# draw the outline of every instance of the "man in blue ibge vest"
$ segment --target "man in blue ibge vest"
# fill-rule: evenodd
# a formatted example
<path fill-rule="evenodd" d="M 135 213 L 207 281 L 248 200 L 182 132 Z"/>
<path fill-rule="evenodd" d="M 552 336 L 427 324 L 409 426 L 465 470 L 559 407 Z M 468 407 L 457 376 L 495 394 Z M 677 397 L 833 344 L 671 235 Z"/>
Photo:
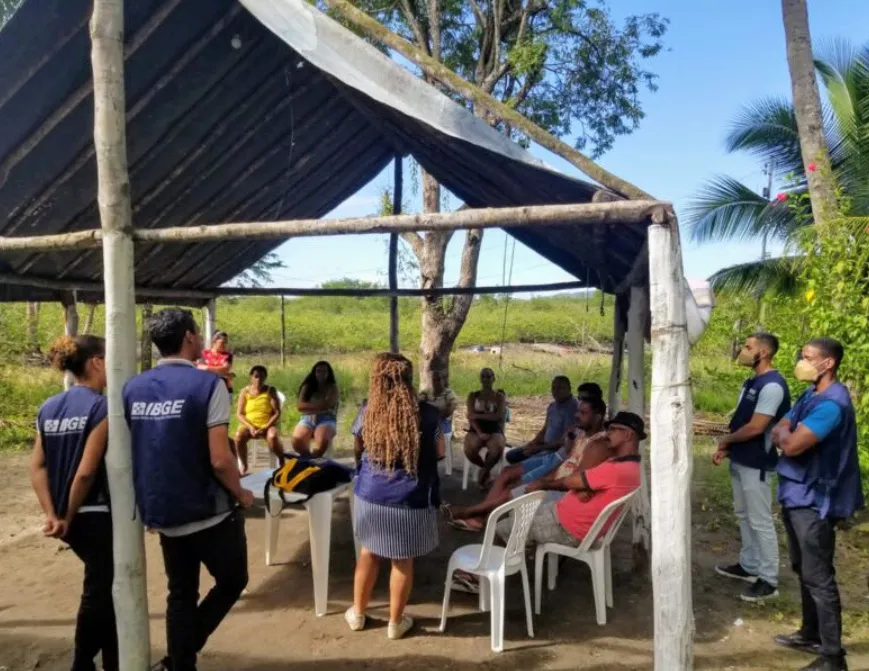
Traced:
<path fill-rule="evenodd" d="M 778 338 L 768 333 L 757 333 L 747 338 L 737 358 L 740 364 L 753 369 L 753 375 L 743 384 L 737 406 L 729 426 L 730 433 L 720 440 L 712 461 L 717 465 L 729 457 L 735 514 L 739 523 L 742 546 L 738 563 L 716 566 L 717 574 L 751 583 L 741 597 L 744 601 L 756 602 L 778 596 L 779 549 L 772 513 L 772 491 L 770 474 L 775 470 L 776 452 L 771 441 L 772 429 L 790 409 L 790 396 L 787 383 L 778 371 L 773 368 L 772 361 L 779 348 Z"/>
<path fill-rule="evenodd" d="M 841 604 L 834 571 L 835 528 L 837 523 L 850 517 L 864 505 L 857 449 L 857 432 L 854 410 L 848 389 L 836 379 L 844 351 L 842 344 L 830 338 L 818 338 L 810 341 L 804 346 L 794 372 L 798 380 L 813 384 L 798 399 L 793 409 L 773 430 L 773 441 L 783 453 L 777 464 L 779 479 L 778 497 L 782 506 L 791 564 L 799 578 L 802 602 L 802 626 L 796 633 L 775 637 L 779 645 L 820 655 L 804 671 L 841 671 L 847 669 L 841 638 Z"/>
<path fill-rule="evenodd" d="M 132 434 L 134 484 L 137 504 L 144 525 L 159 532 L 168 581 L 167 624 L 168 656 L 154 668 L 170 671 L 195 671 L 197 654 L 243 592 L 248 580 L 245 523 L 235 504 L 247 507 L 254 501 L 251 493 L 241 487 L 238 467 L 229 447 L 228 428 L 231 410 L 226 386 L 217 374 L 195 368 L 202 351 L 202 338 L 190 311 L 172 308 L 159 311 L 147 324 L 151 339 L 163 357 L 155 368 L 128 381 L 123 392 L 126 418 Z M 198 603 L 201 564 L 212 574 L 216 584 L 202 601 Z"/>

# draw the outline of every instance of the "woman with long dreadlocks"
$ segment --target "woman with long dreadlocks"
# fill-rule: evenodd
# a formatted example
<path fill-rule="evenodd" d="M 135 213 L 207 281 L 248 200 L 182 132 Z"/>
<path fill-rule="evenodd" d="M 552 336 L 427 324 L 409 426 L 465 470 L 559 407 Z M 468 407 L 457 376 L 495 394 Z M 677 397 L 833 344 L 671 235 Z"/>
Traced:
<path fill-rule="evenodd" d="M 437 511 L 440 503 L 437 461 L 445 455 L 438 408 L 418 400 L 413 385 L 412 362 L 398 354 L 383 353 L 377 356 L 372 365 L 367 406 L 363 422 L 364 452 L 355 485 L 355 528 L 362 547 L 355 571 L 353 605 L 344 614 L 351 631 L 362 630 L 366 623 L 366 611 L 383 559 L 391 560 L 389 623 L 387 633 L 389 639 L 400 639 L 414 624 L 404 612 L 413 584 L 413 559 L 433 551 L 438 544 Z"/>

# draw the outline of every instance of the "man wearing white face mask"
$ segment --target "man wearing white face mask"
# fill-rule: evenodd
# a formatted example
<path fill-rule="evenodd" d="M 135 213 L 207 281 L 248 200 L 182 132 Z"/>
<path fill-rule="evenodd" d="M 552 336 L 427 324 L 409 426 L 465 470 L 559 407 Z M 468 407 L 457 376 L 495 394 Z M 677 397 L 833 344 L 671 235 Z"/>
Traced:
<path fill-rule="evenodd" d="M 834 571 L 835 529 L 839 522 L 852 516 L 864 504 L 857 450 L 857 431 L 854 410 L 848 389 L 837 380 L 837 372 L 844 353 L 841 343 L 829 337 L 810 340 L 804 347 L 793 375 L 799 380 L 813 385 L 798 398 L 793 410 L 773 429 L 773 441 L 783 453 L 777 464 L 779 479 L 778 497 L 782 507 L 791 564 L 799 578 L 802 602 L 802 626 L 796 633 L 775 637 L 779 645 L 820 655 L 804 671 L 842 671 L 847 669 L 841 638 L 841 604 Z"/>
<path fill-rule="evenodd" d="M 772 514 L 772 492 L 770 475 L 775 469 L 777 453 L 772 445 L 771 431 L 790 409 L 790 396 L 786 381 L 772 365 L 772 360 L 778 350 L 778 339 L 770 333 L 757 333 L 747 338 L 737 358 L 738 363 L 753 369 L 753 374 L 743 385 L 737 406 L 729 426 L 730 433 L 722 438 L 712 460 L 717 466 L 729 457 L 735 513 L 739 523 L 742 544 L 739 561 L 731 565 L 718 565 L 715 570 L 720 575 L 750 583 L 741 597 L 744 601 L 757 602 L 777 596 L 779 554 L 777 537 Z"/>

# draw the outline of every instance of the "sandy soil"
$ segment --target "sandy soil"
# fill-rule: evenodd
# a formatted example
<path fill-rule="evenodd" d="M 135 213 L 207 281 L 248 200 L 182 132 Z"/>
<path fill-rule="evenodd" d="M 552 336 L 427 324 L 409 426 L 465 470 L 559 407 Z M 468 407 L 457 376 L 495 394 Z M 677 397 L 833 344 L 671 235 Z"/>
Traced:
<path fill-rule="evenodd" d="M 456 593 L 446 635 L 436 633 L 448 554 L 474 537 L 442 526 L 439 550 L 420 561 L 409 611 L 420 623 L 412 635 L 404 641 L 388 642 L 385 631 L 386 576 L 382 576 L 376 594 L 373 625 L 361 633 L 350 633 L 341 617 L 352 596 L 353 549 L 347 502 L 335 506 L 332 552 L 329 615 L 318 619 L 314 614 L 305 514 L 287 510 L 282 521 L 277 566 L 265 567 L 262 511 L 251 512 L 247 523 L 251 578 L 249 593 L 233 610 L 209 642 L 199 664 L 203 671 L 219 671 L 296 669 L 301 671 L 420 670 L 489 671 L 512 669 L 652 670 L 653 601 L 648 577 L 630 574 L 630 533 L 626 527 L 614 547 L 615 605 L 604 628 L 595 623 L 588 569 L 570 562 L 562 570 L 557 591 L 545 594 L 543 615 L 535 618 L 536 638 L 526 638 L 519 578 L 508 583 L 506 650 L 498 656 L 490 651 L 488 616 L 475 610 L 475 597 Z M 27 484 L 26 455 L 4 455 L 0 481 L 0 668 L 9 671 L 64 671 L 68 669 L 82 570 L 77 558 L 59 543 L 33 533 L 40 523 L 37 507 Z M 734 557 L 738 541 L 731 525 L 714 518 L 706 509 L 703 492 L 698 492 L 695 503 L 694 590 L 697 637 L 695 669 L 796 669 L 809 661 L 805 656 L 776 649 L 769 639 L 775 633 L 793 629 L 797 590 L 783 557 L 783 597 L 777 604 L 760 607 L 743 604 L 737 597 L 741 588 L 713 575 L 714 563 Z M 852 669 L 869 669 L 869 640 L 866 636 L 865 553 L 845 544 L 838 556 L 845 606 L 856 625 L 846 629 Z M 165 581 L 157 538 L 149 534 L 146 540 L 153 659 L 164 653 Z M 445 498 L 455 501 L 477 500 L 478 491 L 461 492 L 456 475 L 445 484 Z M 203 594 L 211 580 L 203 576 Z"/>

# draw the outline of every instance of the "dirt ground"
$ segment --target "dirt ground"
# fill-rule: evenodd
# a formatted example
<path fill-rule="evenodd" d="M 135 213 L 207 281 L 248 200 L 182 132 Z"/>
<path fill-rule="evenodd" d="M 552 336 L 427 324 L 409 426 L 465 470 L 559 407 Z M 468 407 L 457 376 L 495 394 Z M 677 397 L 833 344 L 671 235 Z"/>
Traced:
<path fill-rule="evenodd" d="M 287 510 L 281 523 L 277 566 L 264 565 L 264 532 L 262 511 L 250 512 L 247 528 L 251 579 L 248 592 L 208 643 L 200 662 L 201 671 L 274 671 L 291 668 L 302 671 L 417 670 L 491 671 L 515 669 L 652 670 L 653 603 L 649 578 L 631 574 L 630 530 L 625 526 L 614 548 L 615 608 L 608 612 L 608 623 L 601 628 L 595 622 L 590 579 L 586 566 L 568 562 L 561 571 L 557 591 L 545 593 L 543 615 L 535 618 L 536 638 L 526 638 L 519 577 L 509 582 L 504 652 L 498 655 L 490 651 L 488 615 L 475 610 L 476 598 L 456 592 L 446 634 L 437 633 L 445 568 L 451 551 L 475 538 L 442 525 L 439 550 L 418 562 L 416 583 L 408 611 L 419 625 L 405 641 L 387 641 L 385 629 L 387 586 L 383 575 L 375 593 L 374 623 L 361 633 L 349 632 L 341 615 L 352 599 L 353 546 L 346 499 L 335 506 L 333 533 L 329 613 L 321 619 L 315 616 L 305 513 Z M 0 478 L 0 671 L 64 671 L 68 669 L 82 570 L 77 558 L 59 543 L 39 536 L 40 513 L 28 485 L 26 454 L 4 455 Z M 796 585 L 782 555 L 782 599 L 768 606 L 752 606 L 738 600 L 739 587 L 713 575 L 714 564 L 734 558 L 738 545 L 734 524 L 723 517 L 702 477 L 698 478 L 694 506 L 694 597 L 697 637 L 695 668 L 730 670 L 798 669 L 810 659 L 774 647 L 770 636 L 794 628 L 798 611 Z M 865 554 L 848 540 L 841 543 L 838 558 L 846 615 L 846 637 L 851 669 L 869 669 L 869 635 L 865 577 L 869 564 Z M 165 582 L 157 537 L 146 535 L 152 655 L 155 661 L 165 652 L 164 612 Z M 446 500 L 477 501 L 479 491 L 460 491 L 460 472 L 444 483 Z M 203 594 L 210 585 L 210 577 L 203 577 Z"/>

